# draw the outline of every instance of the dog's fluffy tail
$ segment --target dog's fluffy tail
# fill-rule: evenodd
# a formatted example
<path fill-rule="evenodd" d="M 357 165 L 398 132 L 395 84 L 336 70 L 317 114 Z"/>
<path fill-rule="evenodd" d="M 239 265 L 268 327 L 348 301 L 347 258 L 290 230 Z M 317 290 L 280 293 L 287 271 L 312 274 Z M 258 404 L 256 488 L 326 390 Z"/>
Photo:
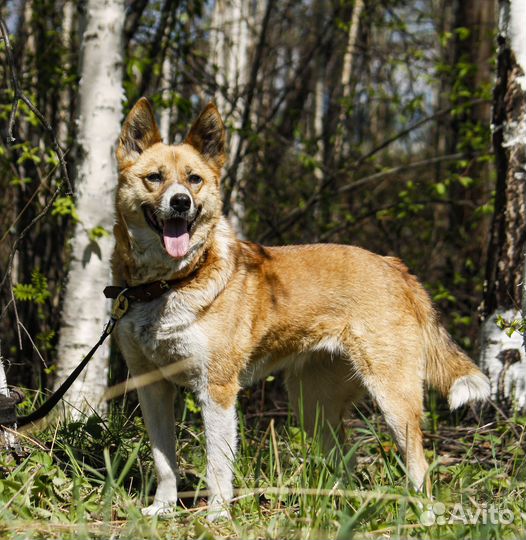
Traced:
<path fill-rule="evenodd" d="M 426 381 L 448 397 L 449 407 L 453 410 L 469 402 L 486 400 L 490 395 L 490 384 L 488 379 L 471 360 L 454 342 L 446 330 L 442 327 L 433 313 L 424 331 L 426 362 Z"/>

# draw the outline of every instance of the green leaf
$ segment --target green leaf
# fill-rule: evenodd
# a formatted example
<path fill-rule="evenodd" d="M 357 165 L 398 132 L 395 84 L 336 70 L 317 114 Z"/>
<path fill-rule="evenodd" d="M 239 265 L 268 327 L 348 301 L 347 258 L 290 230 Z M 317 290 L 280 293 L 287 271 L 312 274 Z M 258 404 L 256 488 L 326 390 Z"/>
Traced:
<path fill-rule="evenodd" d="M 96 242 L 100 238 L 109 236 L 110 234 L 104 227 L 100 226 L 96 226 L 87 232 L 89 237 L 92 242 Z"/>
<path fill-rule="evenodd" d="M 471 33 L 470 29 L 466 27 L 459 27 L 455 29 L 455 33 L 456 33 L 459 39 L 459 40 L 464 41 L 468 39 L 470 37 Z"/>
<path fill-rule="evenodd" d="M 187 409 L 192 413 L 199 413 L 201 410 L 199 406 L 198 406 L 193 398 L 190 394 L 186 394 L 185 399 L 185 404 Z"/>
<path fill-rule="evenodd" d="M 51 292 L 49 291 L 46 277 L 37 269 L 33 271 L 31 282 L 30 284 L 25 284 L 21 283 L 17 284 L 12 288 L 16 299 L 22 301 L 32 301 L 38 304 L 43 304 L 51 296 Z"/>
<path fill-rule="evenodd" d="M 442 197 L 443 196 L 445 196 L 447 190 L 446 185 L 442 182 L 438 182 L 434 187 L 437 194 Z"/>
<path fill-rule="evenodd" d="M 26 185 L 31 183 L 31 179 L 27 177 L 15 177 L 10 180 L 10 185 L 17 186 L 21 186 Z"/>
<path fill-rule="evenodd" d="M 71 216 L 74 221 L 76 222 L 80 221 L 74 202 L 71 196 L 67 195 L 69 196 L 58 197 L 53 205 L 53 209 L 51 213 L 52 216 Z"/>
<path fill-rule="evenodd" d="M 458 179 L 459 183 L 464 187 L 467 188 L 471 186 L 474 182 L 473 178 L 465 176 L 459 176 Z"/>

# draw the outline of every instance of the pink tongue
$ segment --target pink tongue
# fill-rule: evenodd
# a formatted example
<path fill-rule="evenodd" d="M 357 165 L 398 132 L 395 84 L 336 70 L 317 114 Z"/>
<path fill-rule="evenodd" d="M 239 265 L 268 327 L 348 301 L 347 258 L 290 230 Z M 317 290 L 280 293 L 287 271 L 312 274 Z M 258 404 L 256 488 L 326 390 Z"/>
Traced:
<path fill-rule="evenodd" d="M 164 245 L 169 255 L 175 258 L 181 258 L 187 253 L 189 246 L 189 235 L 186 220 L 179 218 L 174 218 L 165 221 L 163 233 Z"/>

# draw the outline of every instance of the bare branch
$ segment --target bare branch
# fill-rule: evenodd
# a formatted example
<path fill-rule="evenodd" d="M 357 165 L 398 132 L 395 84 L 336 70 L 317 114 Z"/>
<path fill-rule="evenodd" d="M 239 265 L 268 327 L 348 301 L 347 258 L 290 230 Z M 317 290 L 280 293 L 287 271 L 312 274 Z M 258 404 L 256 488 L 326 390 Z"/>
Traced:
<path fill-rule="evenodd" d="M 268 0 L 262 24 L 259 40 L 257 45 L 254 59 L 252 63 L 252 67 L 248 84 L 247 94 L 240 127 L 240 134 L 244 135 L 249 125 L 252 103 L 254 98 L 258 75 L 262 59 L 267 36 L 267 32 L 269 25 L 270 17 L 274 6 L 275 0 Z M 237 181 L 237 171 L 240 163 L 243 157 L 242 144 L 237 145 L 236 154 L 234 158 L 228 174 L 230 181 L 225 189 L 225 211 L 228 213 L 231 195 Z"/>
<path fill-rule="evenodd" d="M 44 217 L 48 213 L 61 191 L 60 187 L 55 190 L 55 191 L 40 213 L 35 216 L 31 221 L 21 232 L 15 240 L 11 248 L 10 255 L 9 253 L 7 268 L 0 283 L 0 291 L 3 288 L 12 271 L 12 267 L 14 258 L 18 245 L 30 229 Z"/>
<path fill-rule="evenodd" d="M 133 37 L 136 32 L 140 22 L 142 15 L 148 4 L 148 0 L 133 0 L 127 10 L 124 27 L 124 35 L 126 47 L 128 47 L 129 42 Z"/>
<path fill-rule="evenodd" d="M 5 44 L 6 56 L 9 69 L 12 87 L 14 94 L 12 108 L 8 122 L 7 135 L 6 141 L 8 145 L 13 144 L 16 140 L 13 135 L 13 130 L 17 112 L 21 101 L 33 112 L 52 140 L 52 145 L 60 164 L 61 174 L 62 178 L 67 189 L 66 194 L 73 195 L 73 191 L 67 170 L 67 166 L 63 150 L 61 148 L 54 130 L 40 111 L 33 104 L 23 91 L 18 80 L 15 67 L 9 35 L 5 22 L 0 17 L 0 30 L 1 36 Z"/>
<path fill-rule="evenodd" d="M 348 183 L 336 190 L 339 194 L 351 191 L 371 182 L 399 172 L 421 167 L 440 162 L 458 160 L 466 157 L 466 153 L 456 153 L 436 157 L 402 165 L 361 178 L 353 182 Z M 272 230 L 267 232 L 261 237 L 260 241 L 268 240 L 277 231 L 282 232 L 299 221 L 320 199 L 324 188 L 329 184 L 326 180 L 320 188 L 316 190 L 301 208 L 297 207 L 287 216 Z"/>

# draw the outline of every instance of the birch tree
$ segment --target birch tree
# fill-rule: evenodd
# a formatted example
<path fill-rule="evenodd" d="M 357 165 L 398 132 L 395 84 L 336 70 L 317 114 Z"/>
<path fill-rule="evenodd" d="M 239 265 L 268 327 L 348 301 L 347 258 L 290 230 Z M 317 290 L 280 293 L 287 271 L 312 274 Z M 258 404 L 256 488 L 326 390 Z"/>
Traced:
<path fill-rule="evenodd" d="M 522 0 L 499 0 L 498 62 L 496 87 L 494 91 L 493 138 L 497 170 L 497 179 L 494 217 L 488 252 L 488 260 L 486 276 L 486 288 L 483 310 L 486 316 L 482 326 L 481 345 L 481 364 L 491 377 L 493 396 L 507 398 L 514 395 L 520 408 L 526 408 L 526 358 L 521 330 L 524 334 L 524 316 L 526 309 L 525 267 L 526 209 L 526 35 L 524 29 L 526 21 L 526 3 Z"/>
<path fill-rule="evenodd" d="M 117 176 L 113 151 L 118 137 L 122 113 L 123 28 L 125 7 L 125 0 L 87 0 L 81 51 L 77 140 L 78 144 L 78 160 L 76 179 L 78 221 L 71 242 L 71 258 L 65 295 L 58 351 L 57 385 L 66 377 L 99 338 L 108 315 L 108 305 L 102 293 L 110 278 L 110 259 L 113 241 L 109 233 L 113 225 L 113 192 Z M 108 347 L 101 347 L 67 394 L 66 401 L 77 408 L 93 407 L 100 411 L 104 409 L 100 399 L 107 385 L 108 362 Z"/>
<path fill-rule="evenodd" d="M 347 108 L 352 89 L 352 83 L 351 78 L 356 51 L 356 47 L 361 16 L 364 6 L 364 0 L 356 0 L 353 7 L 352 16 L 349 25 L 347 44 L 343 60 L 341 79 L 342 95 L 341 99 L 342 103 L 340 109 L 338 117 L 338 125 L 342 128 L 345 122 Z M 344 144 L 343 135 L 340 131 L 336 136 L 334 153 L 336 160 L 340 159 Z"/>
<path fill-rule="evenodd" d="M 216 104 L 221 114 L 225 116 L 231 129 L 231 134 L 229 148 L 229 165 L 232 165 L 232 157 L 237 154 L 242 141 L 239 131 L 241 127 L 242 116 L 245 105 L 244 92 L 248 80 L 249 40 L 248 22 L 249 18 L 249 3 L 242 0 L 216 0 L 211 21 L 213 40 L 211 44 L 211 62 L 216 74 L 217 91 L 215 97 Z M 231 197 L 226 206 L 231 208 L 231 220 L 237 233 L 241 235 L 244 210 L 240 192 L 238 186 L 234 186 Z M 243 172 L 240 166 L 236 172 L 237 176 L 242 177 Z"/>
<path fill-rule="evenodd" d="M 161 91 L 164 95 L 169 92 L 171 83 L 173 78 L 173 63 L 169 51 L 167 51 L 162 62 L 161 71 Z M 161 109 L 159 126 L 162 140 L 168 145 L 170 142 L 170 126 L 173 119 L 174 107 L 166 105 Z"/>
<path fill-rule="evenodd" d="M 60 99 L 59 112 L 60 116 L 58 126 L 58 136 L 60 144 L 66 148 L 68 139 L 72 132 L 70 123 L 71 115 L 72 92 L 70 87 L 65 86 L 60 93 Z M 69 55 L 72 50 L 72 46 L 73 28 L 75 20 L 75 7 L 72 0 L 65 0 L 63 8 L 63 21 L 62 38 L 66 61 L 63 68 L 67 75 L 71 72 L 71 66 L 69 60 Z"/>

